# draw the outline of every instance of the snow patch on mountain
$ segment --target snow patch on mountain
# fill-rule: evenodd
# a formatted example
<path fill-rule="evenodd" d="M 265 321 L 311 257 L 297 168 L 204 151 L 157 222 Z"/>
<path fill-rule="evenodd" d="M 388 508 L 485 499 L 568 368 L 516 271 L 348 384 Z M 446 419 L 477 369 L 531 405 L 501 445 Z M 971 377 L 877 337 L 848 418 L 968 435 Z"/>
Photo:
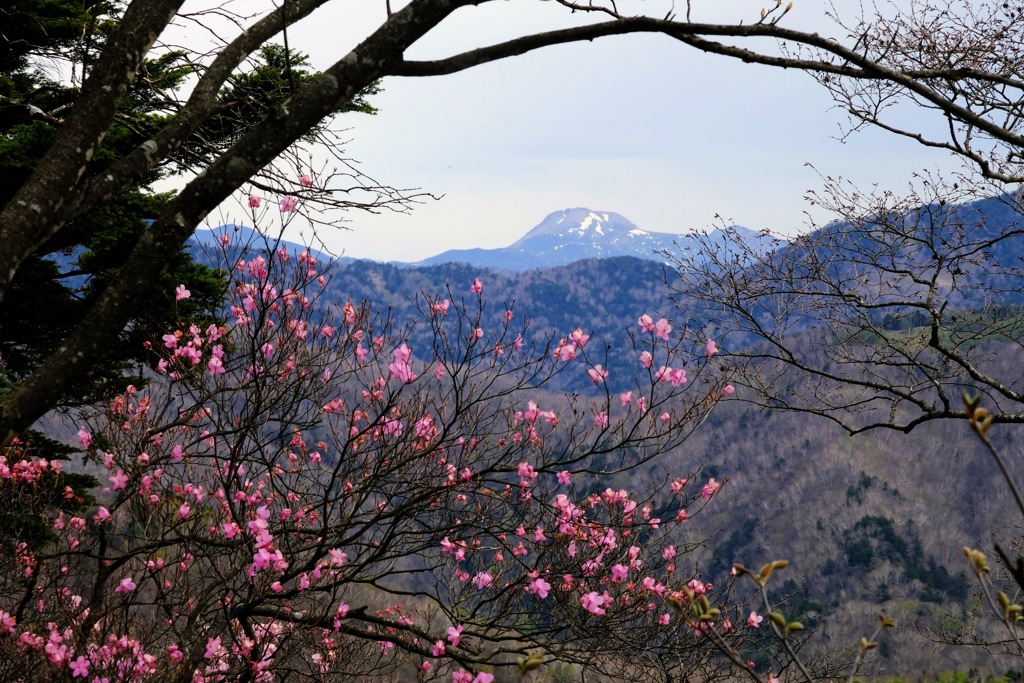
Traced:
<path fill-rule="evenodd" d="M 590 212 L 576 228 L 570 229 L 570 233 L 577 234 L 581 236 L 587 232 L 591 225 L 596 223 L 594 231 L 597 235 L 602 236 L 605 234 L 603 228 L 602 223 L 608 220 L 606 213 L 603 219 L 594 212 Z M 559 221 L 564 220 L 564 217 Z"/>

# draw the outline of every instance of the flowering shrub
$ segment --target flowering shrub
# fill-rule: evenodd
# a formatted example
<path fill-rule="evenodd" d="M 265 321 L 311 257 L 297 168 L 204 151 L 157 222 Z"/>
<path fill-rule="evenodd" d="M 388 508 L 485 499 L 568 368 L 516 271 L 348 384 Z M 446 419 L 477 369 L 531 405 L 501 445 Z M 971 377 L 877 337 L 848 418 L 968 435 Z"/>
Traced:
<path fill-rule="evenodd" d="M 635 368 L 604 368 L 588 359 L 588 337 L 580 328 L 547 349 L 528 345 L 510 310 L 499 329 L 483 329 L 485 282 L 466 283 L 461 300 L 427 299 L 417 324 L 432 329 L 432 348 L 410 348 L 405 330 L 365 306 L 319 301 L 329 273 L 308 254 L 270 250 L 235 262 L 229 319 L 203 329 L 185 323 L 153 342 L 161 378 L 143 391 L 129 387 L 79 432 L 80 445 L 103 483 L 96 508 L 77 514 L 54 508 L 45 515 L 55 539 L 38 549 L 7 541 L 0 550 L 0 679 L 271 681 L 280 670 L 294 678 L 437 677 L 484 683 L 505 665 L 529 670 L 555 658 L 613 672 L 688 670 L 723 665 L 701 634 L 713 629 L 722 643 L 734 635 L 729 620 L 708 602 L 716 589 L 700 581 L 687 557 L 686 520 L 714 499 L 720 483 L 696 479 L 696 464 L 638 495 L 615 485 L 616 477 L 678 447 L 729 389 L 715 371 L 711 342 L 673 338 L 670 323 L 641 315 Z M 562 371 L 587 374 L 603 393 L 591 400 L 544 393 L 544 382 Z M 22 459 L 12 467 L 8 452 L 0 476 L 19 485 L 46 465 Z"/>

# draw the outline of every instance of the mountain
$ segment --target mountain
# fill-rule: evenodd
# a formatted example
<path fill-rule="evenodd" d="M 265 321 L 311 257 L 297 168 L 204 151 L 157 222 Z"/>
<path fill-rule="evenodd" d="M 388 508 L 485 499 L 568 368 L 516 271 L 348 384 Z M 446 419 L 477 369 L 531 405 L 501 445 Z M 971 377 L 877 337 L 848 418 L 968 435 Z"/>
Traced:
<path fill-rule="evenodd" d="M 941 648 L 914 631 L 968 623 L 960 605 L 970 599 L 974 584 L 965 574 L 961 547 L 987 545 L 993 533 L 1012 529 L 1019 517 L 998 470 L 966 425 L 945 421 L 924 425 L 909 435 L 885 430 L 849 436 L 828 421 L 730 401 L 722 404 L 682 447 L 657 463 L 630 473 L 605 477 L 602 487 L 650 490 L 681 474 L 728 482 L 706 511 L 694 507 L 689 538 L 708 540 L 692 551 L 699 562 L 701 580 L 727 586 L 734 561 L 753 567 L 786 558 L 793 564 L 775 576 L 769 592 L 784 614 L 815 632 L 806 652 L 854 646 L 882 609 L 901 625 L 885 635 L 867 671 L 921 672 L 916 681 L 941 680 L 936 672 L 982 666 L 989 672 L 1002 673 L 1013 663 L 996 662 L 990 653 Z M 480 277 L 488 304 L 480 313 L 480 328 L 500 328 L 507 307 L 530 319 L 527 343 L 561 338 L 580 325 L 593 336 L 585 351 L 612 373 L 600 388 L 586 376 L 584 363 L 569 365 L 547 389 L 578 392 L 581 404 L 607 388 L 613 395 L 637 388 L 630 374 L 638 367 L 630 331 L 636 331 L 638 314 L 671 317 L 678 332 L 688 322 L 699 354 L 705 333 L 723 340 L 703 312 L 682 296 L 669 297 L 673 271 L 655 260 L 620 257 L 584 259 L 564 266 L 515 272 L 455 262 L 414 268 L 363 260 L 337 264 L 318 304 L 371 301 L 400 325 L 423 309 L 425 294 L 475 306 L 469 285 Z M 880 248 L 870 233 L 835 224 L 820 232 L 814 243 L 823 262 L 840 267 Z M 598 220 L 554 223 L 523 237 L 521 244 L 536 239 L 570 245 L 591 230 L 611 234 L 612 213 Z M 994 376 L 1013 377 L 1024 360 L 1024 349 L 1017 343 L 1002 343 L 992 355 Z M 792 344 L 806 362 L 828 361 L 821 335 L 807 331 Z M 1010 454 L 1023 437 L 1021 425 L 1001 425 L 991 433 L 1000 449 Z M 423 324 L 406 327 L 412 353 L 429 348 L 433 329 Z M 759 670 L 768 670 L 772 663 L 749 651 Z M 986 211 L 986 225 L 996 225 L 995 211 Z M 778 249 L 810 249 L 804 243 Z"/>
<path fill-rule="evenodd" d="M 320 262 L 325 263 L 331 261 L 343 262 L 353 260 L 348 257 L 336 258 L 325 252 L 298 243 L 276 238 L 273 234 L 265 235 L 250 227 L 234 224 L 228 224 L 209 229 L 199 229 L 190 236 L 185 246 L 196 260 L 212 264 L 223 262 L 223 256 L 219 253 L 223 248 L 222 237 L 226 236 L 230 238 L 229 249 L 232 261 L 237 258 L 244 252 L 255 252 L 264 251 L 272 247 L 278 248 L 282 247 L 293 253 L 307 251 Z"/>
<path fill-rule="evenodd" d="M 524 272 L 535 268 L 564 266 L 583 259 L 628 256 L 663 262 L 669 261 L 661 252 L 676 253 L 693 250 L 696 246 L 697 235 L 651 232 L 641 229 L 620 214 L 583 208 L 573 208 L 551 213 L 538 225 L 509 247 L 496 249 L 449 250 L 413 265 L 424 266 L 446 263 L 465 263 L 475 266 Z M 734 227 L 731 231 L 752 245 L 760 244 L 763 238 L 760 234 L 742 227 Z M 715 230 L 705 237 L 715 243 L 724 243 L 727 238 L 725 231 Z"/>
<path fill-rule="evenodd" d="M 1010 536 L 1019 520 L 1013 501 L 987 451 L 964 424 L 946 420 L 925 424 L 911 434 L 882 430 L 849 436 L 827 420 L 730 401 L 723 403 L 683 446 L 662 461 L 601 483 L 616 488 L 652 490 L 681 474 L 728 482 L 709 508 L 694 507 L 689 538 L 696 540 L 701 579 L 726 587 L 734 561 L 756 568 L 772 560 L 789 559 L 792 566 L 774 576 L 769 589 L 781 612 L 815 632 L 807 650 L 828 646 L 838 650 L 856 644 L 882 608 L 901 626 L 886 633 L 868 664 L 870 674 L 888 665 L 893 673 L 919 672 L 906 680 L 968 680 L 937 673 L 949 669 L 1002 673 L 1016 663 L 996 659 L 991 652 L 941 648 L 931 638 L 974 636 L 974 582 L 964 574 L 963 545 L 990 547 L 993 532 Z M 427 294 L 475 305 L 469 287 L 476 277 L 482 279 L 488 306 L 479 312 L 481 329 L 499 328 L 507 307 L 530 318 L 530 342 L 561 338 L 580 325 L 593 336 L 586 353 L 612 371 L 607 383 L 598 388 L 587 378 L 583 364 L 567 365 L 552 387 L 581 392 L 580 403 L 606 389 L 614 394 L 635 389 L 628 373 L 638 367 L 631 337 L 641 313 L 669 316 L 679 331 L 688 321 L 699 354 L 704 335 L 712 335 L 731 350 L 700 308 L 684 297 L 668 298 L 674 272 L 651 258 L 601 258 L 578 260 L 566 266 L 510 272 L 508 262 L 494 270 L 462 262 L 412 268 L 363 260 L 337 264 L 318 304 L 371 301 L 399 324 L 411 319 Z M 618 236 L 619 242 L 644 243 L 648 236 L 623 218 L 586 210 L 572 218 L 558 211 L 509 249 L 545 242 L 556 252 Z M 877 232 L 838 222 L 793 245 L 779 245 L 775 258 L 814 255 L 847 281 L 850 264 L 884 250 Z M 1008 231 L 1014 216 L 1000 214 L 1001 203 L 986 201 L 957 208 L 945 225 L 979 229 L 976 241 L 984 241 L 989 230 Z M 992 277 L 994 260 L 998 278 L 1024 255 L 1024 235 L 989 246 L 990 258 L 963 258 L 964 277 Z M 993 376 L 1016 377 L 1024 360 L 1024 348 L 1015 341 L 993 340 L 990 371 Z M 1022 425 L 999 425 L 990 436 L 1020 472 Z M 820 335 L 808 330 L 792 344 L 806 362 L 827 362 L 831 356 Z M 414 353 L 428 347 L 433 335 L 429 325 L 408 326 L 408 342 Z M 992 292 L 1013 297 L 1021 287 L 1018 273 L 1015 288 L 1010 280 Z M 233 248 L 254 236 L 240 229 Z M 757 671 L 769 671 L 773 662 L 757 659 Z M 196 239 L 217 245 L 216 235 L 199 234 Z M 916 251 L 900 252 L 901 257 L 919 258 Z M 946 241 L 946 232 L 927 232 Z M 574 486 L 588 486 L 581 476 Z"/>

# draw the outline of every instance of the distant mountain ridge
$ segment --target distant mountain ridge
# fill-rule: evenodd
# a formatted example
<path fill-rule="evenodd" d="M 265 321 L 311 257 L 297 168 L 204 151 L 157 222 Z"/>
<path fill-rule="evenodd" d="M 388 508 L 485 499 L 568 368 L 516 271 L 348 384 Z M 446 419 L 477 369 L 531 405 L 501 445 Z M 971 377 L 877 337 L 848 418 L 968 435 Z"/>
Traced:
<path fill-rule="evenodd" d="M 354 260 L 348 257 L 336 258 L 326 252 L 311 246 L 278 238 L 272 234 L 265 235 L 259 231 L 247 226 L 234 224 L 225 224 L 213 228 L 196 230 L 184 246 L 194 257 L 201 261 L 215 263 L 219 256 L 218 252 L 225 247 L 222 242 L 224 236 L 229 238 L 228 248 L 233 259 L 241 255 L 239 247 L 247 247 L 255 252 L 272 248 L 283 247 L 292 252 L 297 253 L 307 251 L 320 262 L 345 262 Z"/>
<path fill-rule="evenodd" d="M 449 250 L 410 265 L 419 267 L 449 263 L 464 263 L 475 266 L 515 271 L 520 272 L 536 268 L 564 266 L 583 259 L 629 256 L 662 262 L 668 261 L 661 252 L 676 253 L 693 249 L 696 245 L 697 235 L 693 234 L 649 232 L 640 228 L 620 214 L 581 207 L 553 212 L 523 237 L 508 247 L 496 249 L 473 249 Z M 766 239 L 757 232 L 735 225 L 730 231 L 756 248 Z M 707 235 L 715 244 L 728 239 L 726 232 L 716 229 Z"/>
<path fill-rule="evenodd" d="M 686 234 L 651 232 L 642 229 L 618 213 L 580 208 L 572 208 L 553 212 L 509 247 L 494 249 L 455 249 L 412 263 L 391 262 L 396 266 L 418 268 L 453 263 L 461 263 L 475 267 L 517 272 L 523 272 L 540 268 L 557 268 L 588 259 L 631 257 L 672 265 L 674 255 L 700 253 L 710 245 L 724 246 L 739 239 L 756 253 L 765 254 L 772 240 L 764 234 L 739 226 L 714 230 L 705 234 L 693 232 Z M 258 249 L 277 242 L 291 250 L 301 251 L 306 248 L 297 243 L 266 236 L 247 226 L 229 224 L 210 229 L 197 230 L 185 246 L 194 254 L 199 250 L 220 249 L 221 236 L 229 236 L 232 250 L 238 245 L 250 245 Z M 346 262 L 357 259 L 350 257 L 333 258 L 324 251 L 308 248 L 318 260 Z"/>

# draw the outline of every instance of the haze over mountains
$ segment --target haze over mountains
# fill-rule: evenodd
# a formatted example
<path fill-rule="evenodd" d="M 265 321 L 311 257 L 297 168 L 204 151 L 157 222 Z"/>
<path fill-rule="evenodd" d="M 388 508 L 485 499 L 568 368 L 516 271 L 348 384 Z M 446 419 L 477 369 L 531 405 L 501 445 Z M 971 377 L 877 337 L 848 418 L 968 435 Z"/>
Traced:
<path fill-rule="evenodd" d="M 540 268 L 560 267 L 586 259 L 602 259 L 627 256 L 663 263 L 673 262 L 672 257 L 699 252 L 698 241 L 705 248 L 712 245 L 725 245 L 731 240 L 741 239 L 756 252 L 763 253 L 773 241 L 767 235 L 739 226 L 731 226 L 726 230 L 716 229 L 705 234 L 700 232 L 676 233 L 650 232 L 639 227 L 618 213 L 581 208 L 571 208 L 550 213 L 537 225 L 509 247 L 493 249 L 474 248 L 449 250 L 413 263 L 392 262 L 399 267 L 426 267 L 449 263 L 461 263 L 476 267 L 519 272 Z M 255 231 L 247 226 L 228 225 L 209 230 L 197 231 L 190 241 L 190 248 L 200 245 L 216 245 L 226 229 L 234 235 L 233 241 L 245 243 L 266 241 Z M 339 261 L 360 260 L 343 256 Z M 317 252 L 324 260 L 329 258 L 325 253 Z"/>

